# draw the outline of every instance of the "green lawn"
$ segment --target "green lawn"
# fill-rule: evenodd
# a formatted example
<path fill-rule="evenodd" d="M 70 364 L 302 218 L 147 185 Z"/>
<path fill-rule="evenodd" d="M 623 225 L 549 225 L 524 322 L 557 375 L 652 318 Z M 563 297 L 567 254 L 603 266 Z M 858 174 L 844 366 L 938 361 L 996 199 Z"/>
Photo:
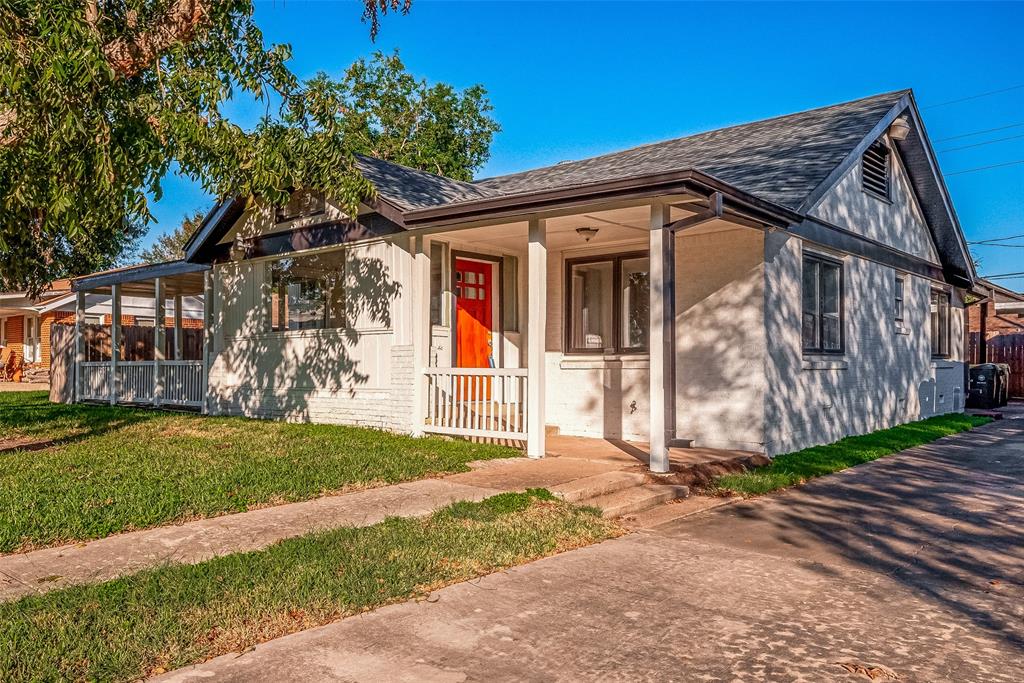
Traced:
<path fill-rule="evenodd" d="M 339 529 L 283 541 L 264 550 L 222 557 L 197 565 L 169 566 L 97 585 L 76 587 L 0 605 L 0 679 L 9 682 L 35 680 L 130 680 L 193 663 L 392 602 L 425 595 L 439 587 L 619 535 L 616 524 L 601 519 L 597 511 L 556 501 L 543 489 L 520 494 L 507 492 L 478 503 L 457 503 L 422 519 L 390 518 L 372 527 Z"/>
<path fill-rule="evenodd" d="M 875 432 L 869 434 L 844 438 L 837 442 L 775 457 L 770 465 L 743 473 L 721 476 L 714 484 L 719 490 L 752 496 L 799 484 L 810 479 L 835 472 L 988 423 L 992 419 L 960 414 L 948 414 Z"/>
<path fill-rule="evenodd" d="M 433 438 L 416 439 L 368 429 L 215 417 L 118 407 L 51 404 L 42 392 L 0 394 L 0 553 L 54 545 L 268 505 L 309 499 L 328 493 L 406 481 L 441 473 L 466 471 L 468 461 L 519 455 L 514 449 Z M 12 440 L 44 442 L 37 446 L 11 449 Z"/>

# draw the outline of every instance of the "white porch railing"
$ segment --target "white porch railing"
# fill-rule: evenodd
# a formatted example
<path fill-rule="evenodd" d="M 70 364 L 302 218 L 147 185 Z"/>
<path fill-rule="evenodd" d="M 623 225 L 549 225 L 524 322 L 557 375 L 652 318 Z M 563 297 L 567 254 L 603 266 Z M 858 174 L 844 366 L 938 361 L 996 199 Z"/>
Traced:
<path fill-rule="evenodd" d="M 120 389 L 118 399 L 120 401 L 136 403 L 151 403 L 154 399 L 154 386 L 155 370 L 153 361 L 119 361 L 117 367 Z"/>
<path fill-rule="evenodd" d="M 206 390 L 203 380 L 203 370 L 202 361 L 161 361 L 161 370 L 163 377 L 163 403 L 169 404 L 200 407 L 203 403 Z"/>
<path fill-rule="evenodd" d="M 427 381 L 427 413 L 424 431 L 442 434 L 516 440 L 526 440 L 526 422 L 527 368 L 504 369 L 482 368 L 429 368 L 424 370 Z"/>
<path fill-rule="evenodd" d="M 202 407 L 207 387 L 203 384 L 203 364 L 201 360 L 187 361 L 160 361 L 160 370 L 163 380 L 163 390 L 160 404 L 196 407 Z M 119 361 L 117 367 L 120 389 L 117 398 L 118 402 L 157 404 L 155 361 Z M 82 388 L 81 399 L 86 400 L 96 400 L 109 401 L 111 396 L 110 361 L 83 362 L 80 367 Z"/>
<path fill-rule="evenodd" d="M 110 362 L 84 362 L 80 364 L 81 380 L 81 398 L 87 400 L 109 400 L 110 392 Z"/>

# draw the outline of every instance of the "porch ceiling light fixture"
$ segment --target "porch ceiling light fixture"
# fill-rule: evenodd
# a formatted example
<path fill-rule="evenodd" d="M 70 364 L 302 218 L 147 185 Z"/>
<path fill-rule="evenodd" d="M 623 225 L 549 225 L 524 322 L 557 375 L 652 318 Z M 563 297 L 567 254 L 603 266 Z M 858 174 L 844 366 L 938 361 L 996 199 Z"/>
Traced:
<path fill-rule="evenodd" d="M 598 228 L 590 227 L 580 227 L 576 229 L 576 233 L 583 238 L 585 242 L 589 242 L 598 232 Z"/>
<path fill-rule="evenodd" d="M 900 116 L 892 122 L 888 131 L 891 138 L 897 141 L 904 141 L 908 136 L 911 129 L 908 120 L 906 116 Z"/>

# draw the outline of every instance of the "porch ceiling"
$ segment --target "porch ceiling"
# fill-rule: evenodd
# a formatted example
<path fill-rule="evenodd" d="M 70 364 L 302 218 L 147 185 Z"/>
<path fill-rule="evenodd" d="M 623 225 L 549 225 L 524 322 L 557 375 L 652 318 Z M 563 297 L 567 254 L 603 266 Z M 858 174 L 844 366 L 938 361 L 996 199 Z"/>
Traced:
<path fill-rule="evenodd" d="M 648 206 L 640 205 L 547 218 L 547 245 L 549 250 L 556 251 L 579 248 L 590 248 L 617 244 L 634 240 L 646 241 L 649 235 L 650 211 Z M 528 225 L 525 220 L 497 225 L 454 230 L 439 234 L 457 235 L 458 241 L 508 252 L 524 251 L 526 244 Z M 687 235 L 737 228 L 736 225 L 723 220 L 715 220 L 686 231 Z M 674 221 L 693 215 L 697 210 L 688 210 L 679 205 L 673 205 L 671 209 L 670 221 Z M 575 231 L 582 227 L 592 227 L 599 231 L 588 243 Z"/>

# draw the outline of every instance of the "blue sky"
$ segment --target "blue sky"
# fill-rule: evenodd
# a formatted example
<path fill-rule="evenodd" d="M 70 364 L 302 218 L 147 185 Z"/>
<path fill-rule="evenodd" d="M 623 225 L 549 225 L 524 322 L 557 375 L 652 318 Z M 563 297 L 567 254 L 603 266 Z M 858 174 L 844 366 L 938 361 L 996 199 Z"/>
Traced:
<path fill-rule="evenodd" d="M 479 177 L 511 172 L 912 86 L 969 241 L 1024 234 L 1024 164 L 951 176 L 959 171 L 1024 159 L 1024 125 L 953 140 L 945 138 L 1024 122 L 1024 54 L 1021 50 L 1024 4 L 932 3 L 751 3 L 495 2 L 414 0 L 410 15 L 385 17 L 376 43 L 371 42 L 357 2 L 277 0 L 257 3 L 256 17 L 268 41 L 292 44 L 292 69 L 302 78 L 322 70 L 336 77 L 359 56 L 399 48 L 408 68 L 418 76 L 463 87 L 479 82 L 487 88 L 502 130 Z M 177 225 L 183 215 L 210 206 L 213 200 L 187 179 L 168 178 L 146 243 Z M 976 247 L 982 275 L 1024 270 L 1024 248 Z M 228 111 L 241 125 L 253 124 L 262 108 L 241 102 Z M 1012 136 L 1022 137 L 964 149 L 954 148 Z M 1024 278 L 1000 282 L 1024 291 Z M 1006 91 L 950 104 L 944 103 L 998 90 Z"/>

